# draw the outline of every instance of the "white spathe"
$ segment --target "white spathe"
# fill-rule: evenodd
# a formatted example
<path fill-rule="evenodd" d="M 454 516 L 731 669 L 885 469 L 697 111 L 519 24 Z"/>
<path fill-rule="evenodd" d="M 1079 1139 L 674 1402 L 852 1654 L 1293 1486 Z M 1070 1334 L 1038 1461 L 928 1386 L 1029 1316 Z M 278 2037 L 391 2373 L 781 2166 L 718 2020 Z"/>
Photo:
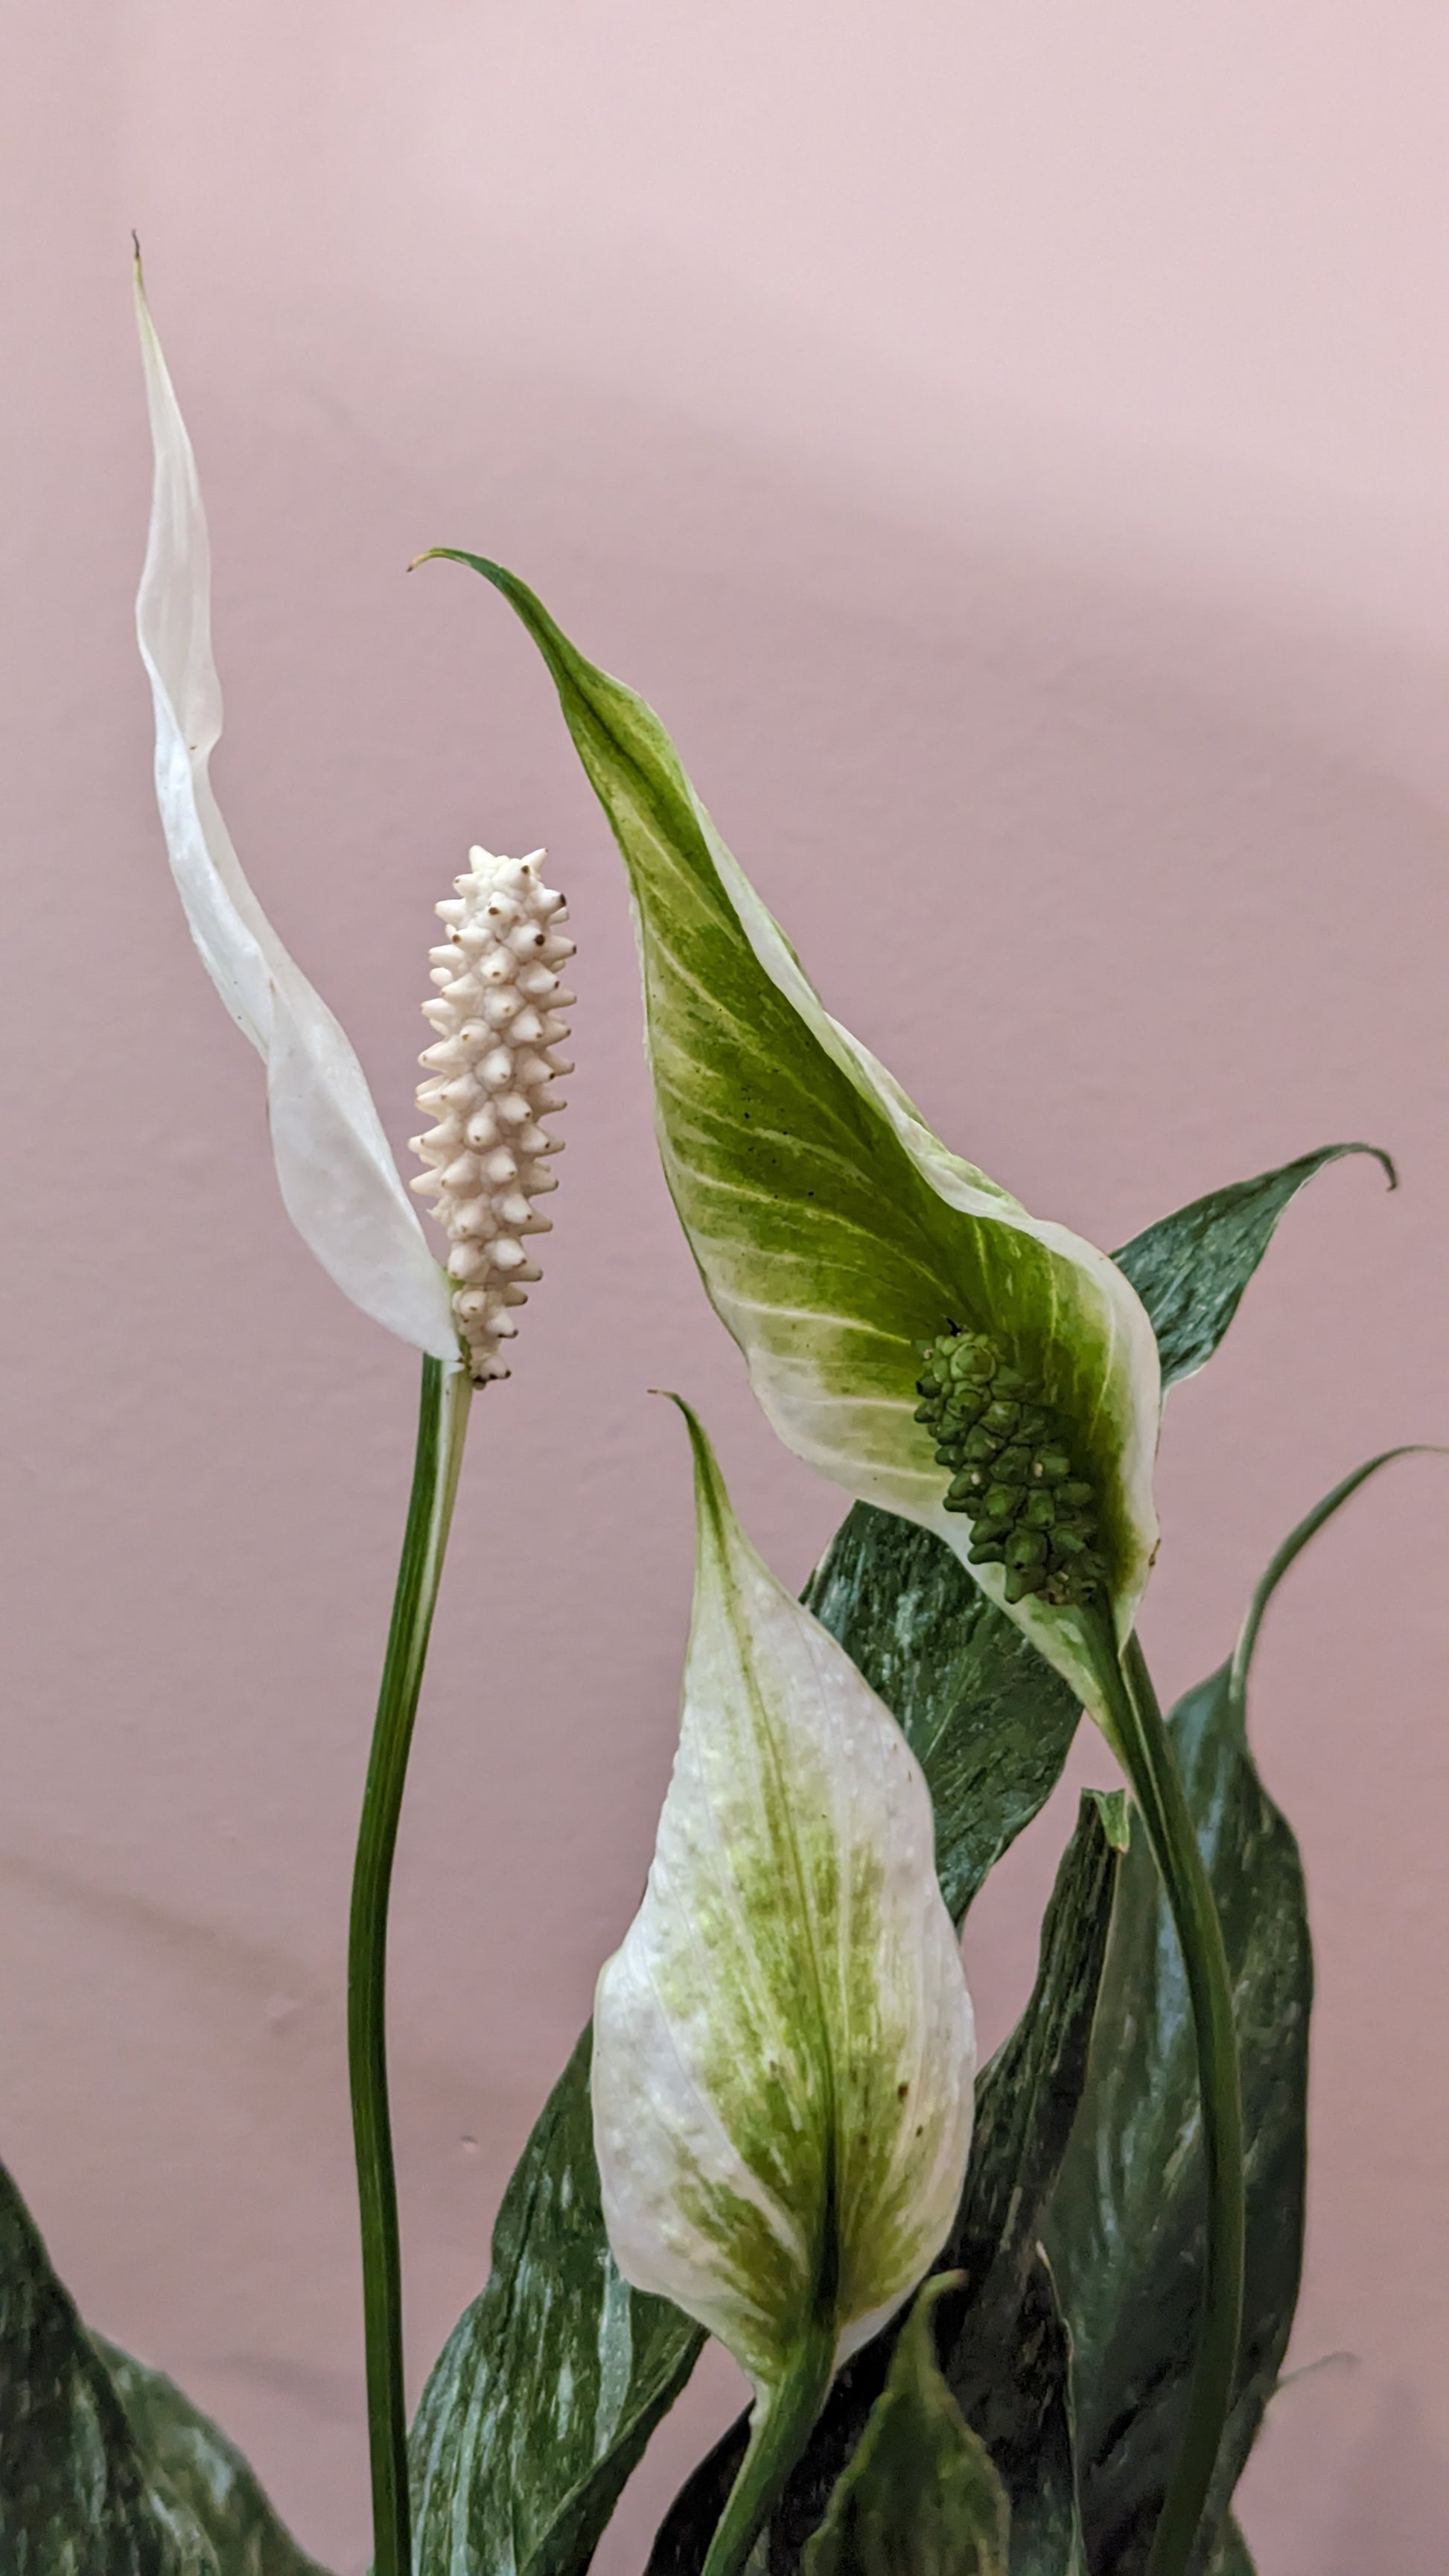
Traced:
<path fill-rule="evenodd" d="M 266 1065 L 269 1122 L 281 1195 L 295 1227 L 330 1277 L 364 1313 L 428 1355 L 456 1367 L 459 1355 L 447 1281 L 431 1253 L 399 1174 L 364 1074 L 343 1029 L 278 939 L 247 882 L 211 788 L 208 760 L 223 726 L 221 695 L 211 647 L 209 545 L 194 456 L 146 302 L 137 263 L 137 309 L 155 461 L 148 546 L 137 602 L 137 632 L 155 703 L 155 786 L 171 866 L 194 942 L 227 1008 Z"/>
<path fill-rule="evenodd" d="M 592 2067 L 594 2128 L 605 2221 L 615 2260 L 633 2286 L 665 2296 L 719 2337 L 763 2393 L 782 2382 L 812 2320 L 833 2332 L 836 2365 L 875 2332 L 927 2271 L 956 2217 L 973 2121 L 974 2023 L 956 1935 L 938 1888 L 930 1792 L 897 1723 L 834 1639 L 777 1581 L 740 1531 L 703 1431 L 687 1414 L 695 1453 L 698 1562 L 678 1751 L 642 1907 L 597 1984 Z"/>

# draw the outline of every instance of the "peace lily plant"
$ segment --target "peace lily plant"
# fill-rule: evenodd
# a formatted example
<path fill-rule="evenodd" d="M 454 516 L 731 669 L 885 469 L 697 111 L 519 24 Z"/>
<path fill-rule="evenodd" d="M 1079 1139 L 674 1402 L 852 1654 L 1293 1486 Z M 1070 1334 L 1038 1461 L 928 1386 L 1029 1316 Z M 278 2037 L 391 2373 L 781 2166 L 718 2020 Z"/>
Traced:
<path fill-rule="evenodd" d="M 346 1296 L 422 1356 L 418 1447 L 358 1838 L 349 1943 L 348 2044 L 358 2171 L 375 2576 L 582 2576 L 636 2462 L 713 2334 L 747 2373 L 753 2405 L 691 2474 L 653 2545 L 651 2576 L 1252 2576 L 1231 2497 L 1282 2369 L 1301 2255 L 1310 1955 L 1297 1847 L 1254 1772 L 1244 1722 L 1253 1651 L 1267 1604 L 1303 1544 L 1396 1449 L 1352 1471 L 1283 1543 L 1221 1668 L 1163 1719 L 1135 1630 L 1159 1537 L 1151 1492 L 1164 1388 L 1211 1358 L 1286 1206 L 1340 1144 L 1192 1203 L 1110 1256 L 1020 1201 L 936 1137 L 874 1054 L 835 1020 L 711 822 L 657 716 L 575 648 L 518 578 L 471 554 L 538 644 L 623 858 L 638 931 L 660 1154 L 702 1281 L 777 1435 L 853 1501 L 802 1602 L 785 1592 L 738 1525 L 703 1426 L 681 1402 L 695 1469 L 696 1579 L 676 1757 L 643 1903 L 600 1973 L 595 2009 L 503 2196 L 489 2278 L 438 2358 L 408 2431 L 385 2043 L 387 1904 L 406 1767 L 472 1401 L 506 1378 L 553 1177 L 571 943 L 538 862 L 475 850 L 438 912 L 415 1178 L 405 1187 L 350 1042 L 274 933 L 244 875 L 208 781 L 222 710 L 210 643 L 208 549 L 196 467 L 136 275 L 156 474 L 137 629 L 153 695 L 162 834 L 193 939 L 229 1012 L 262 1058 L 278 1183 L 296 1229 Z M 168 2379 L 83 2328 L 13 2184 L 0 2193 L 0 2562 L 34 2576 L 318 2576 L 229 2442 Z M 959 1926 L 987 1873 L 1050 1795 L 1085 1707 L 1127 1784 L 1086 1795 L 1043 1922 L 1039 1978 L 1016 2030 L 978 2077 Z M 429 1248 L 413 1197 L 431 1198 L 442 1259 Z"/>

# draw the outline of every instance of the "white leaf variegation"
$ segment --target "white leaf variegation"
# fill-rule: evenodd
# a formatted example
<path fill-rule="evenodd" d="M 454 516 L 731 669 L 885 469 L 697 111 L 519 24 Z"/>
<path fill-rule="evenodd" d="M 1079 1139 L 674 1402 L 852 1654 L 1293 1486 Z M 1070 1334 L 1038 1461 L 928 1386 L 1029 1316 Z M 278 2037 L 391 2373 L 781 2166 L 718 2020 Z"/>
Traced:
<path fill-rule="evenodd" d="M 1110 1728 L 1102 1669 L 1131 1631 L 1158 1539 L 1151 1486 L 1160 1412 L 1160 1362 L 1150 1320 L 1129 1280 L 1105 1254 L 1061 1225 L 1042 1220 L 938 1139 L 884 1067 L 825 1010 L 793 950 L 715 831 L 656 715 L 635 694 L 580 655 L 521 581 L 482 558 L 459 555 L 503 591 L 544 653 L 577 748 L 624 855 L 636 912 L 661 1153 L 672 1194 L 712 1302 L 744 1353 L 755 1392 L 777 1432 L 800 1457 L 850 1492 L 935 1530 Z M 937 1442 L 966 1441 L 969 1421 L 933 1428 L 919 1414 L 924 1349 L 955 1333 L 973 1336 L 1006 1374 L 992 1394 L 1030 1416 L 1031 1458 L 1009 1457 L 1019 1521 L 1004 1537 L 969 1495 L 970 1457 L 943 1465 Z M 1048 1552 L 1052 1476 L 1076 1496 L 1058 1534 L 1080 1554 L 1075 1575 Z M 958 1007 L 971 1009 L 970 976 L 959 975 Z"/>
<path fill-rule="evenodd" d="M 430 1356 L 456 1367 L 458 1351 L 447 1286 L 405 1190 L 363 1072 L 343 1030 L 277 937 L 247 882 L 211 788 L 208 763 L 222 725 L 221 697 L 210 641 L 210 549 L 193 453 L 145 299 L 137 266 L 137 308 L 155 461 L 148 548 L 137 603 L 138 636 L 155 703 L 155 786 L 171 865 L 193 940 L 230 1014 L 264 1059 L 272 1142 L 282 1199 L 298 1232 L 332 1279 L 363 1312 Z"/>
<path fill-rule="evenodd" d="M 824 2376 L 878 2328 L 923 2276 L 953 2222 L 965 2172 L 973 2108 L 974 2026 L 956 1938 L 936 1881 L 932 1808 L 925 1780 L 895 1721 L 830 1634 L 778 1583 L 740 1531 L 703 1430 L 688 1416 L 695 1460 L 698 1569 L 678 1749 L 642 1908 L 597 1986 L 592 2078 L 595 2136 L 607 2233 L 620 2269 L 632 2285 L 670 2298 L 732 2350 L 767 2406 L 813 2337 L 824 2353 Z"/>

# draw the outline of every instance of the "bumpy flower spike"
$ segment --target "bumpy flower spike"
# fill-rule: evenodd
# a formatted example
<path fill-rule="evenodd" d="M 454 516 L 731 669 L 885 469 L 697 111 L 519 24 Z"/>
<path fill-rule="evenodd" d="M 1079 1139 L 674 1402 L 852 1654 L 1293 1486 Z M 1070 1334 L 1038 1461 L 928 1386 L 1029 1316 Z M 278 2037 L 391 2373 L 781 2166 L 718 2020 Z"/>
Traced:
<path fill-rule="evenodd" d="M 557 969 L 575 950 L 557 925 L 567 917 L 562 896 L 544 887 L 537 866 L 542 850 L 522 859 L 500 858 L 474 846 L 469 871 L 455 879 L 456 896 L 436 906 L 448 939 L 430 952 L 438 997 L 422 1006 L 439 1036 L 419 1059 L 429 1074 L 417 1093 L 419 1107 L 438 1122 L 411 1145 L 428 1167 L 410 1186 L 434 1198 L 433 1214 L 449 1238 L 448 1268 L 454 1318 L 469 1353 L 476 1386 L 509 1375 L 497 1346 L 517 1333 L 513 1313 L 541 1273 L 528 1257 L 524 1238 L 550 1230 L 550 1220 L 534 1211 L 532 1200 L 557 1186 L 545 1160 L 563 1146 L 538 1123 L 566 1105 L 551 1086 L 573 1067 L 553 1052 L 569 1031 L 561 1013 L 575 998 L 562 987 Z"/>
<path fill-rule="evenodd" d="M 913 1417 L 934 1433 L 936 1462 L 953 1470 L 943 1508 L 970 1516 L 968 1557 L 973 1569 L 988 1563 L 1004 1568 L 1004 1602 L 1010 1607 L 1035 1594 L 1052 1606 L 1091 1605 L 1104 1591 L 1105 1561 L 1097 1546 L 1096 1488 L 1075 1473 L 1070 1432 L 1043 1398 L 1041 1385 L 1010 1366 L 990 1336 L 952 1329 L 921 1347 L 925 1365 L 916 1387 L 922 1399 Z"/>

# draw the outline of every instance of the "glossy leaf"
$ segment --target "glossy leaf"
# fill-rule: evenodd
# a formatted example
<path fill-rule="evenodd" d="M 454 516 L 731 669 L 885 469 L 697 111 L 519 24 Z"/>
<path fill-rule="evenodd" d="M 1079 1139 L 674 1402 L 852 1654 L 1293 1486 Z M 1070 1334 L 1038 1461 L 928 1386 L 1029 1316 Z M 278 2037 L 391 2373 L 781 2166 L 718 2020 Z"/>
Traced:
<path fill-rule="evenodd" d="M 804 2576 L 1008 2576 L 1009 2503 L 985 2446 L 967 2424 L 937 2364 L 932 2313 L 944 2288 L 957 2286 L 957 2275 L 945 2274 L 926 2286 L 917 2298 L 896 2343 L 884 2389 L 875 2404 L 855 2452 L 833 2491 L 826 2516 L 804 2551 Z"/>
<path fill-rule="evenodd" d="M 1230 2515 L 1219 2539 L 1208 2569 L 1208 2576 L 1255 2576 L 1255 2568 L 1244 2537 L 1236 2521 Z"/>
<path fill-rule="evenodd" d="M 1321 1147 L 1282 1167 L 1205 1195 L 1139 1235 L 1114 1256 L 1136 1288 L 1151 1316 L 1160 1351 L 1164 1387 L 1197 1372 L 1215 1352 L 1235 1314 L 1246 1287 L 1268 1247 L 1278 1221 L 1297 1192 L 1325 1166 L 1351 1154 L 1366 1153 L 1380 1161 L 1391 1187 L 1398 1185 L 1393 1161 L 1379 1147 L 1343 1142 Z"/>
<path fill-rule="evenodd" d="M 1088 1793 L 1044 1921 L 1038 1978 L 1021 2022 L 981 2077 L 971 2163 L 957 2221 L 939 2267 L 963 2272 L 967 2287 L 941 2296 L 936 2339 L 945 2377 L 967 2421 L 984 2441 L 1011 2501 L 1011 2576 L 1077 2576 L 1081 2561 L 1075 2502 L 1067 2338 L 1038 2239 L 1080 2099 L 1119 1863 L 1096 1794 Z M 794 2576 L 883 2389 L 898 2330 L 891 2326 L 845 2368 L 771 2523 L 769 2576 Z M 744 2447 L 747 2420 L 742 2417 L 688 2481 L 659 2532 L 648 2576 L 696 2576 Z"/>
<path fill-rule="evenodd" d="M 626 2288 L 607 2255 L 590 2137 L 586 2032 L 533 2132 L 499 2213 L 489 2285 L 461 2319 L 431 2378 L 412 2441 L 423 2576 L 561 2576 L 584 2565 L 646 2440 L 687 2379 L 704 2338 L 678 2311 Z M 866 1505 L 851 1510 L 807 1588 L 806 1599 L 897 1716 L 933 1790 L 940 1882 L 952 1915 L 962 1916 L 993 1865 L 1038 1812 L 1058 1780 L 1078 1721 L 1079 1702 L 931 1532 Z M 1153 1322 L 1167 1340 L 1173 1315 L 1191 1309 L 1193 1265 L 1208 1263 L 1218 1287 L 1199 1302 L 1207 1335 L 1221 1335 L 1272 1232 L 1238 1224 L 1239 1192 L 1230 1189 L 1169 1216 L 1130 1246 Z M 1283 1174 L 1278 1210 L 1325 1157 L 1305 1156 Z M 1061 2336 L 1048 2283 L 1040 2299 L 1043 2340 Z M 583 2397 L 558 2414 L 552 2393 L 560 2382 Z M 994 2078 L 987 2071 L 977 2118 L 987 2122 Z"/>
<path fill-rule="evenodd" d="M 509 599 L 549 666 L 575 746 L 617 837 L 635 903 L 660 1149 L 669 1185 L 711 1301 L 744 1353 L 755 1393 L 778 1435 L 808 1463 L 856 1496 L 929 1527 L 975 1569 L 977 1580 L 1096 1708 L 1104 1610 L 1128 1634 L 1157 1543 L 1151 1489 L 1160 1399 L 1158 1351 L 1139 1298 L 1107 1256 L 1064 1227 L 1038 1218 L 935 1136 L 883 1066 L 824 1010 L 796 955 L 713 828 L 658 717 L 635 694 L 580 655 L 523 583 L 485 558 L 459 555 Z M 1090 1503 L 1101 1575 L 1079 1596 L 1071 1557 L 1052 1573 L 1026 1560 L 1057 1545 L 1050 1521 L 1011 1532 L 1012 1563 L 983 1559 L 972 1516 L 945 1503 L 952 1470 L 937 1461 L 935 1434 L 916 1418 L 923 1346 L 959 1328 L 981 1337 L 1035 1388 L 1025 1402 L 1062 1477 Z M 1021 1408 L 1017 1379 L 997 1390 L 1005 1438 Z M 992 1491 L 1025 1490 L 1026 1450 Z"/>
<path fill-rule="evenodd" d="M 101 2336 L 91 2336 L 120 2398 L 133 2436 L 154 2480 L 163 2483 L 182 2508 L 189 2508 L 212 2546 L 221 2576 L 323 2576 L 319 2564 L 299 2548 L 280 2522 L 246 2459 L 214 2421 L 197 2408 L 168 2375 L 133 2358 Z"/>
<path fill-rule="evenodd" d="M 1124 1864 L 1084 2102 L 1048 2219 L 1046 2240 L 1072 2331 L 1082 2514 L 1093 2576 L 1139 2576 L 1184 2420 L 1197 2337 L 1205 2203 L 1191 2015 L 1178 1952 L 1145 1841 L 1138 1840 Z M 1272 1563 L 1245 1622 L 1245 1650 L 1182 1700 L 1169 1723 L 1221 1916 L 1236 2004 L 1247 2155 L 1247 2263 L 1243 2337 L 1235 2393 L 1214 2489 L 1216 2515 L 1223 2516 L 1277 2380 L 1297 2301 L 1303 2229 L 1307 2058 L 1312 1962 L 1301 1864 L 1292 1832 L 1261 1784 L 1246 1741 L 1243 1698 L 1253 1637 L 1274 1585 L 1322 1521 L 1397 1450 L 1355 1471 L 1302 1523 Z"/>
<path fill-rule="evenodd" d="M 10 2576 L 323 2576 L 317 2565 L 290 2539 L 236 2447 L 168 2379 L 86 2332 L 10 2176 L 0 2167 L 0 2563 Z"/>
<path fill-rule="evenodd" d="M 585 2031 L 544 2110 L 505 2193 L 493 2237 L 491 2279 L 454 2330 L 428 2381 L 410 2441 L 417 2576 L 558 2576 L 584 2567 L 650 2434 L 689 2376 L 705 2336 L 672 2305 L 628 2288 L 608 2252 L 593 2149 L 589 2078 L 592 2031 Z"/>
<path fill-rule="evenodd" d="M 805 1602 L 846 1648 L 879 1697 L 894 1711 L 926 1777 L 935 1810 L 937 1871 L 948 1908 L 959 1921 L 996 1860 L 1037 1813 L 1057 1781 L 1080 1716 L 1080 1701 L 1068 1682 L 1046 1665 L 1023 1635 L 972 1582 L 956 1559 L 931 1532 L 866 1505 L 854 1507 L 806 1587 Z"/>
<path fill-rule="evenodd" d="M 589 2113 L 589 2034 L 585 2032 L 534 2131 L 506 2194 L 494 2235 L 492 2277 L 452 2334 L 428 2384 L 411 2441 L 421 2576 L 561 2576 L 584 2565 L 647 2438 L 687 2379 L 704 2337 L 677 2309 L 626 2287 L 606 2250 Z M 938 1540 L 889 1514 L 853 1511 L 809 1588 L 810 1605 L 899 1717 L 933 1787 L 943 1888 L 953 1912 L 962 1910 L 1000 1854 L 1038 1811 L 1058 1777 L 1079 1714 L 1074 1696 L 984 1599 Z M 904 1636 L 911 1652 L 893 1661 Z"/>
<path fill-rule="evenodd" d="M 951 2225 L 964 2178 L 972 2118 L 976 2040 L 957 1940 L 935 1877 L 930 1794 L 898 1724 L 830 1633 L 781 1586 L 742 1532 L 702 1425 L 682 1406 L 694 1454 L 697 1566 L 678 1746 L 644 1898 L 622 1944 L 598 1977 L 591 2086 L 605 2225 L 619 2268 L 635 2287 L 672 2298 L 734 2353 L 767 2408 L 809 2343 L 822 2346 L 816 2377 L 866 2341 L 922 2278 Z"/>

